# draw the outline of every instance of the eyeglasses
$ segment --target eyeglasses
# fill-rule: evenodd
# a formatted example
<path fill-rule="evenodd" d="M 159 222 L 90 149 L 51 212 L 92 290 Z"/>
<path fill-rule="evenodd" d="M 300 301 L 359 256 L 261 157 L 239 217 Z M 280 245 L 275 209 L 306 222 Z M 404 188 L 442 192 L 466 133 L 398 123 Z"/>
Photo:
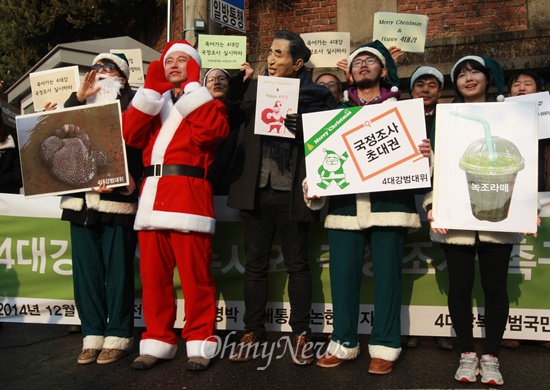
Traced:
<path fill-rule="evenodd" d="M 228 78 L 225 76 L 220 76 L 216 77 L 211 77 L 207 78 L 206 83 L 216 82 L 215 81 L 217 80 L 219 82 L 224 82 L 228 81 Z"/>
<path fill-rule="evenodd" d="M 338 88 L 338 87 L 337 83 L 333 82 L 326 83 L 324 82 L 319 82 L 318 85 L 321 85 L 326 87 L 330 89 L 334 88 Z"/>
<path fill-rule="evenodd" d="M 102 69 L 104 70 L 104 72 L 108 73 L 112 72 L 116 68 L 115 64 L 109 63 L 105 63 L 107 64 L 94 64 L 92 67 L 93 70 L 97 72 Z"/>
<path fill-rule="evenodd" d="M 356 60 L 352 62 L 352 66 L 353 68 L 357 68 L 362 66 L 365 64 L 371 66 L 375 64 L 376 63 L 376 59 L 372 58 L 365 58 L 367 59 L 362 59 Z"/>

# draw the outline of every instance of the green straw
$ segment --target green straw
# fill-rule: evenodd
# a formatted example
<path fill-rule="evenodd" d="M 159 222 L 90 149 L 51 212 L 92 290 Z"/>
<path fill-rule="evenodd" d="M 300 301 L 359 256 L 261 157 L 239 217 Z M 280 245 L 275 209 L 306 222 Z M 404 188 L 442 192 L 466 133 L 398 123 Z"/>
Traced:
<path fill-rule="evenodd" d="M 483 126 L 484 130 L 485 138 L 487 144 L 490 162 L 494 163 L 496 161 L 496 157 L 494 149 L 494 145 L 492 139 L 490 131 L 490 126 L 486 119 L 484 118 L 456 111 L 450 111 L 450 114 L 455 116 L 474 121 L 479 123 Z"/>

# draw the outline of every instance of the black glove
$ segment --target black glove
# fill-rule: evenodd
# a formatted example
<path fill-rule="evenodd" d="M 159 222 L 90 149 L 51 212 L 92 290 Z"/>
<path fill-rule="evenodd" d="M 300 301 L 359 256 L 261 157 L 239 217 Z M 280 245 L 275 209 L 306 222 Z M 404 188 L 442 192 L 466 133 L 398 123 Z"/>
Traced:
<path fill-rule="evenodd" d="M 291 113 L 286 116 L 284 121 L 284 125 L 290 132 L 294 134 L 297 141 L 303 142 L 303 132 L 302 115 L 298 113 Z"/>
<path fill-rule="evenodd" d="M 236 102 L 241 101 L 248 87 L 250 79 L 244 80 L 245 74 L 245 70 L 238 72 L 229 78 L 228 85 L 228 90 L 226 94 L 226 99 L 232 102 Z"/>

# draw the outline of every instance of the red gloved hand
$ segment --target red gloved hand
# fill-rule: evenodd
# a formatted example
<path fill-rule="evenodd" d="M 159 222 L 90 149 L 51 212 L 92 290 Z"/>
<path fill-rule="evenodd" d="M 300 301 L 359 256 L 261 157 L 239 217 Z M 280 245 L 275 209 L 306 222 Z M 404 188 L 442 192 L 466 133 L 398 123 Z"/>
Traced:
<path fill-rule="evenodd" d="M 161 94 L 161 95 L 175 86 L 167 81 L 165 73 L 164 66 L 159 60 L 154 60 L 156 61 L 151 62 L 148 68 L 144 84 L 144 88 L 153 90 Z"/>
<path fill-rule="evenodd" d="M 193 82 L 199 82 L 200 78 L 200 73 L 201 69 L 199 65 L 194 59 L 189 59 L 186 66 L 187 72 L 187 80 L 182 83 L 181 85 L 181 89 L 185 91 L 185 86 Z"/>

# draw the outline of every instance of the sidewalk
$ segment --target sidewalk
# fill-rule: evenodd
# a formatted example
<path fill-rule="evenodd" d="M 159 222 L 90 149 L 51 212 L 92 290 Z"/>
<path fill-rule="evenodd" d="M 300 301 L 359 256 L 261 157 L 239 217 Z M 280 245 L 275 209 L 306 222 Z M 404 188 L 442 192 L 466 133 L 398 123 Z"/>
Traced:
<path fill-rule="evenodd" d="M 0 331 L 0 387 L 4 390 L 65 388 L 70 389 L 199 389 L 203 390 L 234 389 L 242 390 L 255 389 L 479 389 L 490 389 L 479 381 L 475 384 L 465 384 L 457 382 L 453 379 L 459 358 L 458 352 L 437 349 L 430 337 L 422 337 L 419 349 L 404 349 L 392 372 L 388 375 L 376 376 L 368 373 L 369 358 L 367 346 L 368 336 L 360 337 L 361 355 L 354 361 L 346 362 L 335 368 L 329 369 L 312 366 L 299 366 L 292 364 L 288 353 L 281 358 L 276 357 L 283 352 L 284 343 L 274 344 L 286 334 L 270 332 L 268 341 L 273 342 L 274 350 L 271 361 L 266 356 L 247 363 L 230 363 L 226 355 L 215 359 L 210 369 L 202 372 L 191 372 L 184 370 L 185 348 L 182 340 L 175 359 L 161 363 L 153 369 L 142 371 L 131 369 L 130 364 L 138 354 L 139 337 L 143 329 L 137 329 L 134 347 L 130 355 L 113 364 L 103 365 L 93 364 L 80 366 L 75 362 L 81 348 L 81 334 L 67 334 L 67 326 L 60 325 L 4 323 Z M 501 369 L 505 383 L 502 389 L 548 389 L 550 385 L 550 350 L 532 342 L 528 342 L 513 350 L 503 348 L 500 353 Z M 326 339 L 326 335 L 316 335 L 312 340 L 319 343 Z M 226 332 L 220 332 L 219 335 L 223 341 Z"/>

